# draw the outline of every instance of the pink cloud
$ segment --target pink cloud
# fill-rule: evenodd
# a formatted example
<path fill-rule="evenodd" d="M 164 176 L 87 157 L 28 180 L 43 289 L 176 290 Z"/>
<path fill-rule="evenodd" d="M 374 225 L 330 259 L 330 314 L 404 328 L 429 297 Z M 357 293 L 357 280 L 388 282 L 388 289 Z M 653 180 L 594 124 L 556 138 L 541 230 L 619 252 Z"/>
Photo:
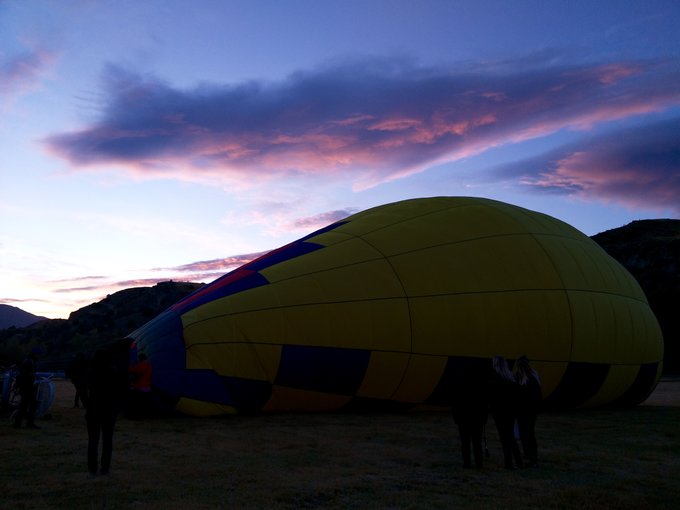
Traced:
<path fill-rule="evenodd" d="M 160 278 L 140 278 L 104 283 L 97 285 L 74 287 L 66 287 L 54 290 L 55 293 L 63 294 L 78 293 L 89 293 L 96 292 L 108 294 L 120 290 L 131 288 L 152 286 L 170 280 L 166 277 Z M 202 280 L 193 278 L 197 275 L 192 275 L 188 277 L 180 277 L 172 278 L 172 281 L 183 282 L 198 282 Z M 211 275 L 212 280 L 222 275 L 221 274 Z"/>
<path fill-rule="evenodd" d="M 357 212 L 357 209 L 350 208 L 346 209 L 325 212 L 312 216 L 295 220 L 292 226 L 294 230 L 302 229 L 311 231 L 316 230 L 341 220 Z"/>
<path fill-rule="evenodd" d="M 535 158 L 510 165 L 499 170 L 500 174 L 517 176 L 523 184 L 537 191 L 546 191 L 620 203 L 632 208 L 643 208 L 680 213 L 680 117 L 669 120 L 618 130 L 599 136 L 582 140 Z"/>
<path fill-rule="evenodd" d="M 43 49 L 30 51 L 17 55 L 12 56 L 5 60 L 0 60 L 0 95 L 6 96 L 23 93 L 34 88 L 45 71 L 54 60 L 54 54 Z"/>
<path fill-rule="evenodd" d="M 31 303 L 36 302 L 45 303 L 50 302 L 43 299 L 25 298 L 27 299 L 13 298 L 0 298 L 0 304 L 14 304 Z"/>
<path fill-rule="evenodd" d="M 152 286 L 165 281 L 171 280 L 179 282 L 205 282 L 214 280 L 226 273 L 267 253 L 265 252 L 237 255 L 223 258 L 204 261 L 199 261 L 168 268 L 157 268 L 149 270 L 150 273 L 157 272 L 163 272 L 165 276 L 144 278 L 138 278 L 123 280 L 115 280 L 111 277 L 93 276 L 76 277 L 66 280 L 57 280 L 53 283 L 70 284 L 57 289 L 53 292 L 62 294 L 81 293 L 85 292 L 106 294 L 127 288 Z M 91 283 L 84 286 L 80 283 Z"/>
<path fill-rule="evenodd" d="M 182 265 L 171 268 L 164 268 L 163 270 L 170 270 L 182 273 L 188 272 L 192 273 L 210 271 L 219 271 L 223 272 L 233 269 L 249 262 L 267 253 L 267 251 L 261 252 L 241 255 L 237 255 L 229 257 L 204 261 L 200 261 Z"/>
<path fill-rule="evenodd" d="M 544 136 L 564 128 L 587 129 L 596 124 L 665 109 L 680 104 L 679 73 L 677 62 L 612 63 L 554 68 L 550 65 L 488 71 L 421 70 L 395 65 L 389 72 L 379 73 L 368 63 L 296 74 L 282 82 L 177 90 L 158 80 L 139 76 L 111 66 L 106 76 L 108 101 L 98 122 L 74 132 L 57 134 L 44 141 L 48 149 L 76 167 L 118 163 L 146 175 L 162 175 L 193 179 L 207 175 L 246 180 L 297 172 L 357 177 L 364 187 L 420 171 L 431 165 L 479 153 L 499 145 Z"/>

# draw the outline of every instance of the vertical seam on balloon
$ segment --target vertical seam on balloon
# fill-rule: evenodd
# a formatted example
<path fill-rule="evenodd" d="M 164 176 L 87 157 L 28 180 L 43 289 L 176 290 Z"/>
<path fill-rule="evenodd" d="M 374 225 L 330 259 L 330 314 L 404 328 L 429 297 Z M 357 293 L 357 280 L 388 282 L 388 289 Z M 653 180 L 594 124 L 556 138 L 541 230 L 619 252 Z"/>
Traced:
<path fill-rule="evenodd" d="M 571 360 L 573 352 L 574 336 L 574 329 L 573 304 L 563 278 L 550 254 L 541 242 L 537 239 L 538 234 L 527 229 L 526 235 L 530 236 L 539 248 L 546 256 L 553 268 L 559 280 L 568 304 L 570 331 L 569 357 L 567 361 L 567 369 Z M 573 237 L 569 237 L 562 235 L 552 235 L 555 237 L 562 239 L 574 239 Z M 525 209 L 517 208 L 519 213 L 524 216 L 528 216 Z M 507 209 L 504 207 L 499 207 L 498 204 L 491 204 L 491 206 L 497 209 Z"/>
<path fill-rule="evenodd" d="M 377 247 L 362 236 L 367 234 L 358 235 L 349 233 L 345 233 L 348 235 L 363 242 L 380 254 L 391 269 L 402 291 L 403 297 L 406 302 L 409 326 L 409 347 L 408 360 L 399 382 L 394 390 L 390 395 L 390 401 L 397 392 L 403 383 L 413 356 L 413 326 L 410 301 L 409 297 L 406 292 L 404 285 L 390 259 Z M 381 229 L 376 229 L 370 233 L 380 230 Z"/>

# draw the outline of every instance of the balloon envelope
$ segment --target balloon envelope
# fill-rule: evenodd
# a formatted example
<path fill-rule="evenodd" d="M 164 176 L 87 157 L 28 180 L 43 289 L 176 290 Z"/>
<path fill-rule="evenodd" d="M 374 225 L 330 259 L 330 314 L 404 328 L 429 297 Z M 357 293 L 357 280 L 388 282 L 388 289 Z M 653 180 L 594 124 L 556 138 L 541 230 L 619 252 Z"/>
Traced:
<path fill-rule="evenodd" d="M 495 354 L 512 360 L 526 354 L 541 377 L 545 404 L 560 408 L 640 403 L 654 388 L 660 377 L 663 343 L 658 323 L 634 277 L 587 236 L 556 218 L 500 202 L 481 198 L 437 197 L 402 201 L 365 210 L 271 252 L 227 274 L 184 299 L 130 335 L 154 366 L 154 387 L 177 411 L 198 416 L 265 411 L 327 411 L 345 409 L 414 409 L 449 405 L 453 381 L 463 368 L 485 369 Z"/>

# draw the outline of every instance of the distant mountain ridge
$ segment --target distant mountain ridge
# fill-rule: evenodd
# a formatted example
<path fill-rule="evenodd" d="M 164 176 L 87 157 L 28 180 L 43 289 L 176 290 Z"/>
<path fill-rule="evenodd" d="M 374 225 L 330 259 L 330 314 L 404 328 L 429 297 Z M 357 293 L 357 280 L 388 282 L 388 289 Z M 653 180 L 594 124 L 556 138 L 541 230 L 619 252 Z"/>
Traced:
<path fill-rule="evenodd" d="M 32 314 L 17 307 L 0 303 L 0 329 L 5 329 L 13 327 L 22 328 L 43 320 L 47 319 L 46 317 L 38 316 Z"/>
<path fill-rule="evenodd" d="M 129 334 L 189 294 L 200 288 L 202 284 L 169 281 L 157 284 L 153 287 L 131 288 L 113 294 L 104 299 L 73 312 L 68 319 L 39 320 L 28 326 L 3 329 L 0 325 L 0 364 L 19 361 L 24 353 L 34 345 L 40 345 L 47 351 L 44 359 L 58 365 L 80 351 L 86 353 Z M 664 372 L 680 373 L 680 263 L 680 220 L 660 219 L 635 221 L 627 225 L 591 236 L 593 240 L 618 261 L 637 279 L 646 295 L 662 329 L 665 343 Z"/>

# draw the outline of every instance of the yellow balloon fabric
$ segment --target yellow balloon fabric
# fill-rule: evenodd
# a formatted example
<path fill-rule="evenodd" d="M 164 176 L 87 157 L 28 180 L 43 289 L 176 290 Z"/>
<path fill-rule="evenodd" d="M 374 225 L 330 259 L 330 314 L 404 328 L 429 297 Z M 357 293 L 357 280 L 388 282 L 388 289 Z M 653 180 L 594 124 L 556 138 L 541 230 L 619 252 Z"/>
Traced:
<path fill-rule="evenodd" d="M 662 371 L 663 343 L 660 328 L 639 285 L 627 271 L 584 234 L 556 218 L 505 203 L 481 198 L 436 197 L 408 200 L 372 208 L 335 223 L 245 265 L 197 291 L 132 334 L 138 349 L 145 351 L 154 366 L 154 387 L 166 403 L 180 412 L 200 416 L 268 411 L 401 410 L 446 407 L 451 400 L 452 382 L 464 367 L 487 367 L 495 354 L 513 360 L 526 354 L 541 377 L 545 405 L 557 408 L 638 404 L 654 389 Z"/>

